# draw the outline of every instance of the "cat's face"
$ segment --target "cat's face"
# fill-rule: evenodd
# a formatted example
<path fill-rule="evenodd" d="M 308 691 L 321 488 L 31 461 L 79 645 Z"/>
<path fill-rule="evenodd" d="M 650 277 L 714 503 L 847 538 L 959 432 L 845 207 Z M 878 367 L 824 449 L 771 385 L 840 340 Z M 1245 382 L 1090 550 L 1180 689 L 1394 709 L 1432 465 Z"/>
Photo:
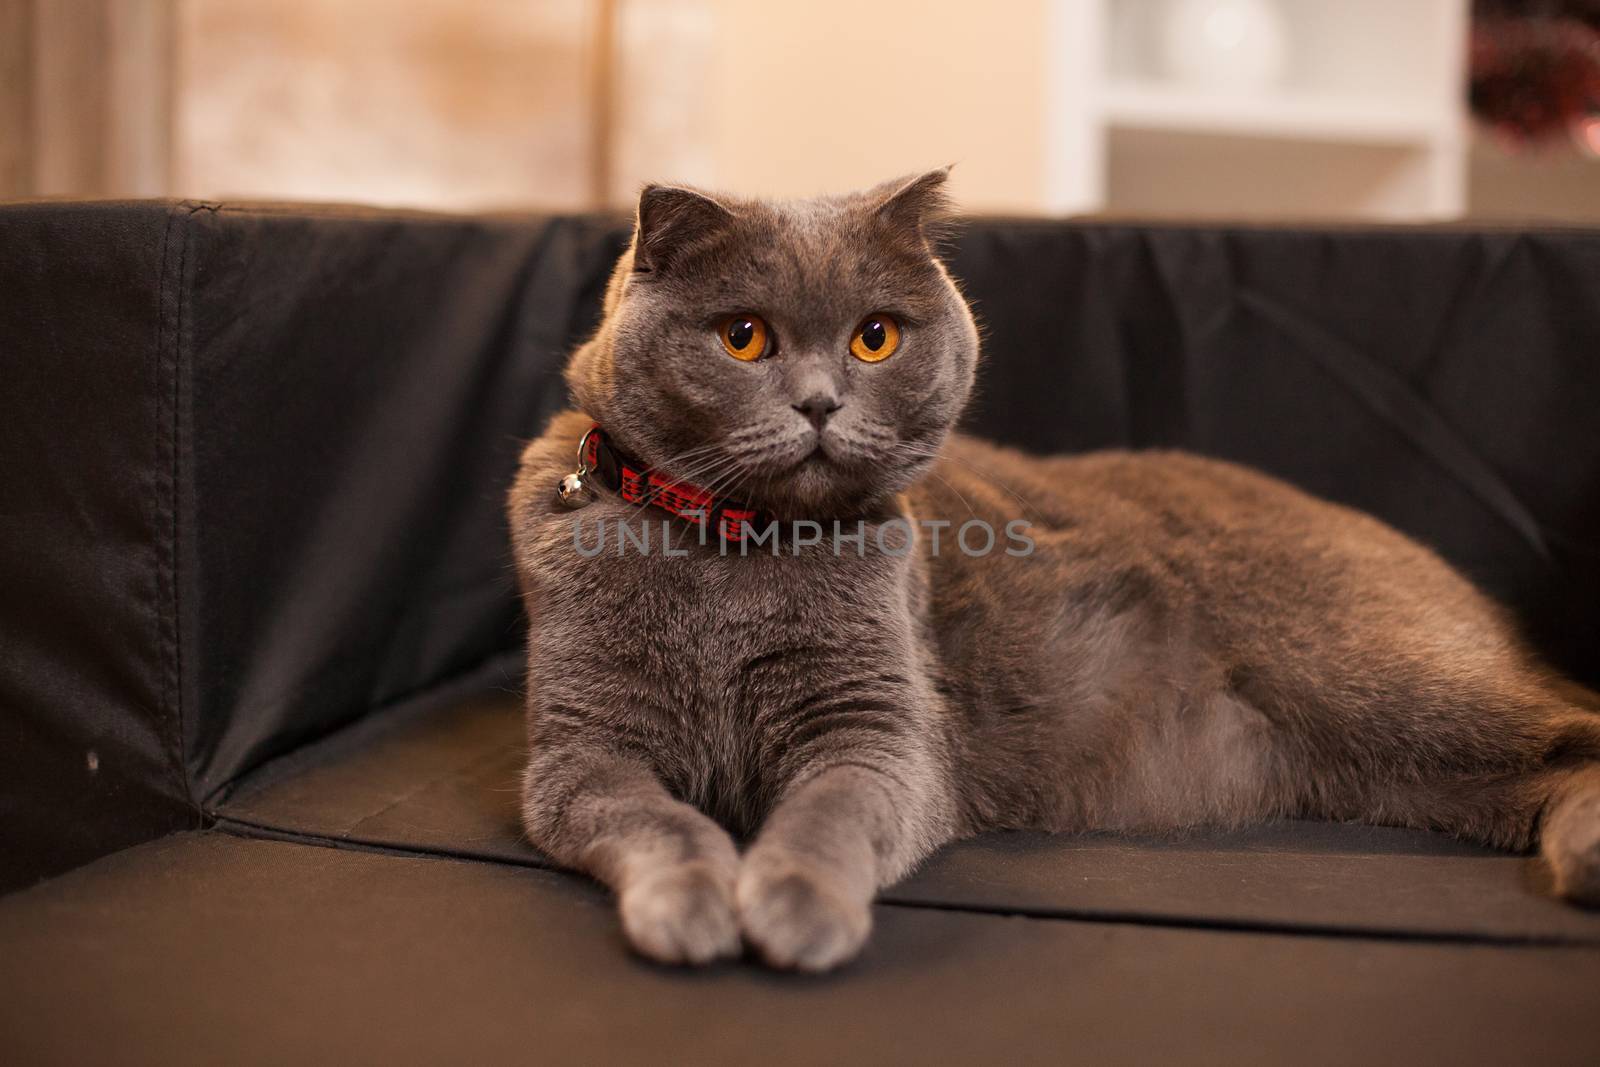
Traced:
<path fill-rule="evenodd" d="M 671 187 L 648 187 L 641 198 L 635 240 L 613 276 L 602 329 L 575 356 L 567 376 L 578 404 L 644 462 L 721 495 L 794 516 L 840 514 L 909 485 L 930 460 L 957 418 L 969 394 L 978 353 L 978 336 L 965 302 L 930 250 L 923 225 L 943 208 L 943 170 L 848 197 L 781 203 L 738 201 Z"/>

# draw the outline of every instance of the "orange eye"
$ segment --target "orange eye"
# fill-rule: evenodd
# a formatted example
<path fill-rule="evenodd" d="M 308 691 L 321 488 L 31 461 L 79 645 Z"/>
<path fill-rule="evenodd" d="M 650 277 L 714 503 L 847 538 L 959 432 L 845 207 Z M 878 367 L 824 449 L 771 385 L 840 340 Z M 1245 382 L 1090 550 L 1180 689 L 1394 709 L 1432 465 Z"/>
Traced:
<path fill-rule="evenodd" d="M 886 359 L 897 350 L 900 340 L 900 330 L 896 320 L 885 314 L 875 314 L 867 318 L 858 328 L 851 342 L 851 353 L 863 362 L 874 363 Z"/>
<path fill-rule="evenodd" d="M 748 362 L 759 359 L 766 352 L 768 330 L 762 318 L 751 315 L 736 315 L 724 321 L 719 330 L 719 337 L 726 352 L 735 359 Z"/>

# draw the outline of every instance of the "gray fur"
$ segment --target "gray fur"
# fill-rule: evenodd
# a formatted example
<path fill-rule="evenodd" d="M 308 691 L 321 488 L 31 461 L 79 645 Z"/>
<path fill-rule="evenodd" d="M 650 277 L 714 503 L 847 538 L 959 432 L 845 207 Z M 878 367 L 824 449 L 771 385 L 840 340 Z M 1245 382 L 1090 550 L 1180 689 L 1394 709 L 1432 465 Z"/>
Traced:
<path fill-rule="evenodd" d="M 1559 893 L 1600 905 L 1600 722 L 1595 695 L 1549 674 L 1518 641 L 1503 612 L 1432 553 L 1378 522 L 1233 465 L 1171 452 L 1035 459 L 951 434 L 978 363 L 978 337 L 965 303 L 929 248 L 927 226 L 941 215 L 943 170 L 853 196 L 769 205 L 660 186 L 643 192 L 634 246 L 617 265 L 599 332 L 574 355 L 567 374 L 576 405 L 527 448 L 509 506 L 518 569 L 530 620 L 525 826 L 537 847 L 613 887 L 631 945 L 657 961 L 700 963 L 753 946 L 771 965 L 821 971 L 851 958 L 869 935 L 871 898 L 947 840 L 997 828 L 1161 830 L 1299 816 L 1433 828 L 1513 850 L 1542 843 Z M 790 518 L 1031 521 L 1033 556 L 919 550 L 899 557 L 878 552 L 724 555 L 679 519 L 670 524 L 682 556 L 575 552 L 572 523 L 648 518 L 607 493 L 582 513 L 560 510 L 552 496 L 591 420 L 646 463 Z M 760 313 L 777 336 L 777 351 L 754 364 L 728 358 L 713 331 L 722 315 Z M 891 312 L 905 325 L 900 352 L 874 365 L 849 355 L 851 331 L 870 313 Z M 793 406 L 821 389 L 842 405 L 820 432 Z"/>

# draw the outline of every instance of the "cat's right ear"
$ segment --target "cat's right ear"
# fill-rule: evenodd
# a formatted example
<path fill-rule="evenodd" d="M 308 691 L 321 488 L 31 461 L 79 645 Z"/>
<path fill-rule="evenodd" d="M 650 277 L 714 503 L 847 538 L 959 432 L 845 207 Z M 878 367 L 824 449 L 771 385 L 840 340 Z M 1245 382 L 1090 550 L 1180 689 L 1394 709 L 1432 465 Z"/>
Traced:
<path fill-rule="evenodd" d="M 667 269 L 687 253 L 717 235 L 733 218 L 731 210 L 712 198 L 693 190 L 677 186 L 650 184 L 642 191 L 637 209 L 633 270 L 638 273 L 658 273 Z"/>

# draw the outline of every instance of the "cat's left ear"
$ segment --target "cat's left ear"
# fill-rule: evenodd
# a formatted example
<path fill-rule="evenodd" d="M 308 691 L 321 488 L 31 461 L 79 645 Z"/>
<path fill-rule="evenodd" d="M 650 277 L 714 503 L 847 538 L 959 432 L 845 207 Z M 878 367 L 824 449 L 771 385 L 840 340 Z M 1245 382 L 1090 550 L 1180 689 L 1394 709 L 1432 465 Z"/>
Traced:
<path fill-rule="evenodd" d="M 952 201 L 945 189 L 951 169 L 948 165 L 919 175 L 897 178 L 873 188 L 868 194 L 877 216 L 892 226 L 928 238 L 930 229 L 953 213 Z"/>

